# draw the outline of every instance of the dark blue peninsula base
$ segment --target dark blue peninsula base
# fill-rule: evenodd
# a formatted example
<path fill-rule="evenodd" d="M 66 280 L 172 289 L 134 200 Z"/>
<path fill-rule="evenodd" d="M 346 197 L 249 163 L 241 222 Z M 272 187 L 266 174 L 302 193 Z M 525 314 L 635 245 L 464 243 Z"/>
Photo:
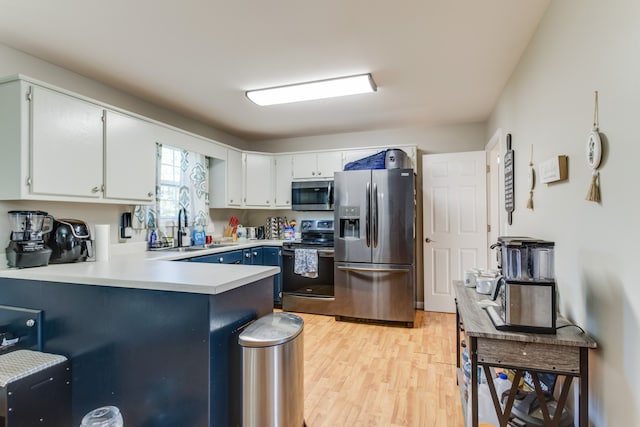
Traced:
<path fill-rule="evenodd" d="M 0 278 L 0 305 L 43 310 L 42 337 L 42 351 L 66 356 L 71 360 L 72 374 L 72 405 L 73 425 L 79 425 L 84 414 L 98 406 L 113 405 L 121 409 L 126 427 L 182 427 L 233 426 L 240 425 L 241 405 L 241 350 L 237 343 L 238 335 L 247 323 L 272 311 L 273 303 L 273 278 L 269 277 L 216 295 L 38 281 L 7 278 Z"/>

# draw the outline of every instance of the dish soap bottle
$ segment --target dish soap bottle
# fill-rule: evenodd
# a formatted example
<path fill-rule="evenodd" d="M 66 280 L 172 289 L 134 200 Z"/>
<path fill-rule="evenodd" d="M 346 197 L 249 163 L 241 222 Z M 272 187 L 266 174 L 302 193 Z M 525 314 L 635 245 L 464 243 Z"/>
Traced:
<path fill-rule="evenodd" d="M 157 246 L 157 234 L 155 229 L 152 229 L 149 239 L 149 248 L 153 248 Z"/>
<path fill-rule="evenodd" d="M 192 232 L 192 242 L 194 246 L 204 246 L 206 238 L 204 228 L 200 225 L 196 226 L 195 226 Z"/>

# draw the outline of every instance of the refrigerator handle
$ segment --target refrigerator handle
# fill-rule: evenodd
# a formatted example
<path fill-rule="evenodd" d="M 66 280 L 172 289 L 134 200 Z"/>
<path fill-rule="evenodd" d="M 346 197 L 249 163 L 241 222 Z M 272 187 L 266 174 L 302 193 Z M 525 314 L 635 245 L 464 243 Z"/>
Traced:
<path fill-rule="evenodd" d="M 378 200 L 377 187 L 377 183 L 373 183 L 373 202 L 372 206 L 373 210 L 373 214 L 372 218 L 373 224 L 373 247 L 377 249 L 378 243 Z"/>
<path fill-rule="evenodd" d="M 371 194 L 371 187 L 370 182 L 367 182 L 366 187 L 366 197 L 365 216 L 366 244 L 369 248 L 371 244 L 370 221 L 370 216 Z"/>
<path fill-rule="evenodd" d="M 330 181 L 328 184 L 328 204 L 331 209 L 333 209 L 334 205 L 334 203 L 333 196 L 334 198 L 332 184 Z"/>

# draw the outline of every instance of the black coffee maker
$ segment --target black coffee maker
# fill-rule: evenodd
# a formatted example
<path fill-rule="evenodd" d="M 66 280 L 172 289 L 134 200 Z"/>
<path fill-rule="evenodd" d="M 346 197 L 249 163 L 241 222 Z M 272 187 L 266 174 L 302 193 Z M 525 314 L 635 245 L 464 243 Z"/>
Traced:
<path fill-rule="evenodd" d="M 53 223 L 53 217 L 46 212 L 40 211 L 8 211 L 9 223 L 11 230 L 9 246 L 6 249 L 6 254 L 8 266 L 19 268 L 43 266 L 47 266 L 51 255 L 51 249 L 46 247 L 44 242 L 43 235 L 51 231 Z"/>

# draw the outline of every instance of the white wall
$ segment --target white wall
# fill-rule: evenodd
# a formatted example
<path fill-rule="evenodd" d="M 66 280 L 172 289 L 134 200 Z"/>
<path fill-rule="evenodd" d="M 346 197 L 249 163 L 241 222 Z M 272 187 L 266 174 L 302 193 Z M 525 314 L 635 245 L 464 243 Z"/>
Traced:
<path fill-rule="evenodd" d="M 640 426 L 640 363 L 640 290 L 637 265 L 639 256 L 640 228 L 638 218 L 640 200 L 638 196 L 640 143 L 638 121 L 640 117 L 640 57 L 638 47 L 640 39 L 640 3 L 636 0 L 563 0 L 552 2 L 533 39 L 501 97 L 487 127 L 487 139 L 499 127 L 512 134 L 516 163 L 516 210 L 508 234 L 545 238 L 556 242 L 556 274 L 560 292 L 562 312 L 582 326 L 598 341 L 600 348 L 590 353 L 590 421 L 595 426 Z M 560 154 L 569 155 L 569 180 L 551 185 L 537 184 L 534 197 L 534 211 L 526 210 L 526 169 L 532 143 L 534 148 L 534 164 Z M 599 91 L 600 128 L 607 148 L 601 170 L 601 204 L 585 201 L 591 174 L 585 160 L 586 135 L 592 129 L 595 90 Z"/>
<path fill-rule="evenodd" d="M 326 135 L 282 139 L 266 140 L 255 143 L 253 149 L 268 152 L 279 152 L 328 149 L 339 149 L 355 147 L 380 146 L 392 147 L 396 145 L 415 145 L 426 154 L 482 150 L 485 142 L 485 123 L 473 123 L 471 124 L 447 125 L 428 127 L 412 127 Z"/>

